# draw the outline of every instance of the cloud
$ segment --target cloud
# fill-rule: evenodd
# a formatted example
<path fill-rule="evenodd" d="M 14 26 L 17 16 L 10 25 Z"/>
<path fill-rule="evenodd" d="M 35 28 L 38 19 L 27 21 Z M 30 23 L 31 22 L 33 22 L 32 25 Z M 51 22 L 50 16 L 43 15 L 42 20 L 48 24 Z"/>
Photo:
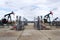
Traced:
<path fill-rule="evenodd" d="M 48 0 L 48 2 L 54 3 L 59 2 L 60 2 L 60 0 Z"/>
<path fill-rule="evenodd" d="M 35 16 L 37 17 L 38 16 L 44 15 L 43 16 L 49 13 L 49 11 L 53 11 L 54 15 L 53 14 L 53 18 L 57 16 L 55 15 L 59 15 L 60 10 L 59 12 L 60 9 L 60 7 L 59 3 L 60 5 L 60 0 L 0 0 L 0 13 L 9 13 L 9 12 L 14 11 L 15 14 L 18 15 L 25 17 L 30 20 L 32 19 L 32 21 Z M 2 15 L 3 14 L 1 14 L 1 15 Z"/>

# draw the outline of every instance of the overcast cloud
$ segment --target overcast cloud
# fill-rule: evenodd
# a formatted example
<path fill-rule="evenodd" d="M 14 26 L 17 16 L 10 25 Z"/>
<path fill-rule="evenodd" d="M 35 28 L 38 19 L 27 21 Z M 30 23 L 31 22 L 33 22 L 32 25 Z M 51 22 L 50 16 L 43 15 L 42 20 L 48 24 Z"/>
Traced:
<path fill-rule="evenodd" d="M 60 0 L 0 0 L 0 19 L 6 14 L 10 13 L 11 11 L 15 11 L 13 12 L 17 15 L 21 15 L 19 16 L 25 17 L 29 20 L 33 20 L 33 18 L 37 16 L 41 16 L 42 15 L 43 16 L 49 13 L 49 11 L 52 11 L 53 13 L 53 18 L 52 18 L 52 15 L 51 18 L 52 19 L 54 19 L 56 17 L 60 17 Z M 12 18 L 13 20 L 13 17 Z"/>

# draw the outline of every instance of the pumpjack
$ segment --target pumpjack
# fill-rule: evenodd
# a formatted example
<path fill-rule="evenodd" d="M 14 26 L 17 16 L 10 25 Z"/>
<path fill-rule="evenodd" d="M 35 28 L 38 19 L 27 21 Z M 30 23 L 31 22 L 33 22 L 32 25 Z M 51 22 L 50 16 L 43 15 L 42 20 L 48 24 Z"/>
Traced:
<path fill-rule="evenodd" d="M 53 15 L 52 11 L 51 10 L 49 14 L 48 12 L 48 14 L 44 16 L 44 23 L 48 23 L 47 19 L 48 21 L 48 18 L 50 23 L 50 14 Z"/>
<path fill-rule="evenodd" d="M 54 20 L 53 18 L 52 24 L 53 26 L 56 25 L 60 25 L 60 22 L 56 20 L 59 18 L 57 16 Z"/>
<path fill-rule="evenodd" d="M 10 21 L 12 21 L 11 18 L 11 14 L 14 14 L 13 10 L 11 13 L 4 15 L 4 17 L 8 16 L 8 21 L 9 19 L 10 17 Z"/>
<path fill-rule="evenodd" d="M 55 21 L 59 18 L 57 16 L 53 21 Z"/>
<path fill-rule="evenodd" d="M 14 14 L 13 10 L 11 13 L 4 15 L 4 17 L 1 22 L 3 24 L 7 24 L 9 20 L 10 17 L 10 23 L 12 21 L 11 18 L 11 14 Z M 8 17 L 8 19 L 5 18 Z"/>

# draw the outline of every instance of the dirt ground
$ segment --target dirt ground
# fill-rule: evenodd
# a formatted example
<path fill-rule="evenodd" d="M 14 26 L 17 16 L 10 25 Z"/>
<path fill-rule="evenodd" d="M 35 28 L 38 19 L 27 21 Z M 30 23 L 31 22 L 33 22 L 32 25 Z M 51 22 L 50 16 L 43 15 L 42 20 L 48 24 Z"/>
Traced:
<path fill-rule="evenodd" d="M 38 30 L 34 29 L 33 25 L 34 26 L 33 24 L 28 24 L 28 26 L 25 26 L 25 29 L 21 31 L 11 30 L 8 28 L 0 28 L 0 40 L 60 40 L 60 29 L 56 29 L 56 28 L 53 30 Z"/>

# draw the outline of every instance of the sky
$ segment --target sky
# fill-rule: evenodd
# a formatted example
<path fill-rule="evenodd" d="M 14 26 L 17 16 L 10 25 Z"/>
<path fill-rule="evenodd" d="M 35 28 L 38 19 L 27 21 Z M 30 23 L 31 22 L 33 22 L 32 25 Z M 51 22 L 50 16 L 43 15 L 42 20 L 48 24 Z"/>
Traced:
<path fill-rule="evenodd" d="M 27 18 L 29 20 L 34 20 L 34 17 L 41 16 L 45 17 L 43 16 L 47 14 L 51 11 L 53 12 L 53 16 L 51 15 L 50 14 L 51 20 L 52 20 L 57 17 L 60 17 L 60 0 L 0 0 L 0 19 L 2 19 L 3 18 L 5 14 L 11 13 L 12 10 L 15 14 L 15 16 L 13 16 L 12 14 L 12 18 L 13 20 L 17 18 L 14 17 L 18 15 L 19 16 L 21 16 Z M 59 18 L 59 20 L 60 20 L 60 19 Z"/>

